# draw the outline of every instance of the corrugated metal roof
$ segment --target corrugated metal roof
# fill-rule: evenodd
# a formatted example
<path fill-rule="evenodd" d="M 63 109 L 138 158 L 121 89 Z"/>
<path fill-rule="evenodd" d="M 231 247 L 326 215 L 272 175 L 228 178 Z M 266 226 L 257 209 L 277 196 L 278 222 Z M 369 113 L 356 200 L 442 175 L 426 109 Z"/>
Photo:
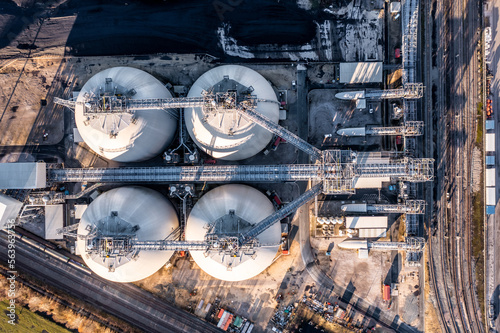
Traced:
<path fill-rule="evenodd" d="M 488 152 L 494 152 L 495 150 L 495 133 L 487 133 L 486 136 L 486 145 L 485 145 L 487 153 Z"/>
<path fill-rule="evenodd" d="M 358 251 L 358 258 L 361 259 L 368 259 L 369 254 L 369 250 L 366 248 L 360 248 Z"/>
<path fill-rule="evenodd" d="M 0 189 L 27 189 L 46 188 L 46 164 L 42 162 L 38 162 L 34 163 L 0 163 Z"/>
<path fill-rule="evenodd" d="M 89 205 L 75 205 L 75 219 L 81 219 L 84 213 L 88 206 Z"/>
<path fill-rule="evenodd" d="M 386 228 L 370 228 L 368 229 L 359 229 L 358 232 L 359 238 L 379 238 L 386 237 Z"/>
<path fill-rule="evenodd" d="M 345 223 L 346 228 L 353 229 L 363 229 L 383 228 L 387 228 L 388 222 L 388 216 L 348 216 Z"/>
<path fill-rule="evenodd" d="M 48 240 L 62 239 L 63 235 L 57 233 L 57 229 L 63 228 L 64 218 L 64 205 L 60 204 L 58 205 L 49 205 L 45 206 L 45 239 Z"/>
<path fill-rule="evenodd" d="M 9 220 L 15 219 L 18 215 L 23 205 L 21 202 L 10 197 L 0 193 L 0 229 L 3 229 Z"/>
<path fill-rule="evenodd" d="M 382 71 L 383 69 L 382 62 L 354 62 L 352 63 L 339 63 L 340 73 L 340 77 L 339 82 L 351 84 L 356 83 L 382 83 Z"/>
<path fill-rule="evenodd" d="M 495 206 L 496 204 L 496 188 L 494 187 L 487 187 L 486 190 L 486 205 L 491 205 Z"/>

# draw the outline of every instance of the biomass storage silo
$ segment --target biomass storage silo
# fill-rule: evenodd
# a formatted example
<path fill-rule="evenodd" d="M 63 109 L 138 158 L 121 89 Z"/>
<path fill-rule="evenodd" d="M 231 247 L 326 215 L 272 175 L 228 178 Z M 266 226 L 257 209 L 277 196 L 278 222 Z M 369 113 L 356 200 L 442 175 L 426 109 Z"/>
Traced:
<path fill-rule="evenodd" d="M 213 112 L 206 107 L 192 107 L 185 109 L 185 123 L 190 136 L 200 149 L 216 158 L 227 160 L 239 160 L 248 158 L 263 150 L 272 138 L 272 133 L 237 113 L 234 109 L 226 109 L 222 112 Z M 279 104 L 274 90 L 265 78 L 254 70 L 238 65 L 224 65 L 210 70 L 202 75 L 193 85 L 188 93 L 188 97 L 199 97 L 206 93 L 215 95 L 229 92 L 234 94 L 238 100 L 252 96 L 256 102 L 256 111 L 266 116 L 272 121 L 277 123 L 279 119 Z"/>
<path fill-rule="evenodd" d="M 149 110 L 137 110 L 132 113 L 110 113 L 102 112 L 102 114 L 89 116 L 84 115 L 85 102 L 90 98 L 107 96 L 111 97 L 116 96 L 120 97 L 125 96 L 132 99 L 172 98 L 171 94 L 163 84 L 151 75 L 139 69 L 128 67 L 115 67 L 100 72 L 93 76 L 82 88 L 78 96 L 75 108 L 75 119 L 78 130 L 85 143 L 95 152 L 105 158 L 120 162 L 130 162 L 146 160 L 157 155 L 170 144 L 176 132 L 177 122 L 169 113 L 159 109 Z"/>
<path fill-rule="evenodd" d="M 144 187 L 121 187 L 104 193 L 91 203 L 85 211 L 81 219 L 78 229 L 78 235 L 87 237 L 79 237 L 77 241 L 77 247 L 87 266 L 95 273 L 106 279 L 117 282 L 131 282 L 143 279 L 153 274 L 164 265 L 172 257 L 173 251 L 144 250 L 136 251 L 130 245 L 132 240 L 145 241 L 163 240 L 179 226 L 178 218 L 172 204 L 158 192 Z"/>
<path fill-rule="evenodd" d="M 195 240 L 200 241 L 205 239 L 209 225 L 213 226 L 212 231 L 222 235 L 237 235 L 245 232 L 274 212 L 274 206 L 266 196 L 254 188 L 244 185 L 231 184 L 218 187 L 208 192 L 195 204 L 188 218 L 185 235 L 187 241 Z M 257 236 L 259 243 L 264 246 L 254 248 L 254 253 L 241 253 L 237 256 L 230 256 L 223 252 L 213 251 L 209 253 L 201 251 L 194 251 L 190 252 L 194 260 L 203 271 L 218 279 L 229 281 L 239 281 L 251 278 L 262 272 L 271 264 L 277 253 L 281 237 L 281 229 L 280 224 L 276 223 Z"/>

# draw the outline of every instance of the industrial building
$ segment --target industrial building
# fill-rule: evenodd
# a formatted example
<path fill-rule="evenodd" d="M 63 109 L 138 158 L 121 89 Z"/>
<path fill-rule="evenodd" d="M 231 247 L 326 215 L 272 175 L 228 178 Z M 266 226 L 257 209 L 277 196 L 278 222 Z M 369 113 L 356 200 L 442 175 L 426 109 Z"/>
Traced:
<path fill-rule="evenodd" d="M 280 220 L 319 194 L 354 194 L 356 189 L 379 188 L 392 181 L 423 182 L 433 178 L 433 161 L 378 153 L 357 153 L 350 150 L 320 150 L 278 124 L 280 103 L 271 84 L 256 71 L 239 65 L 226 65 L 213 68 L 199 77 L 191 87 L 187 96 L 173 97 L 159 81 L 149 74 L 134 68 L 116 67 L 101 71 L 85 83 L 75 100 L 55 99 L 56 103 L 74 109 L 78 133 L 96 154 L 116 162 L 138 162 L 158 156 L 172 141 L 177 130 L 181 144 L 185 146 L 184 127 L 198 149 L 214 158 L 230 161 L 247 159 L 262 151 L 275 134 L 309 155 L 311 163 L 270 165 L 200 165 L 194 160 L 187 161 L 189 165 L 171 166 L 99 168 L 70 168 L 40 163 L 22 165 L 25 170 L 12 185 L 9 178 L 0 179 L 0 186 L 5 189 L 11 188 L 34 189 L 56 184 L 73 183 L 92 184 L 77 195 L 43 194 L 36 196 L 46 208 L 46 239 L 60 239 L 64 236 L 76 237 L 76 252 L 81 254 L 88 267 L 98 275 L 116 282 L 136 281 L 151 275 L 167 262 L 174 251 L 188 251 L 201 269 L 215 278 L 228 281 L 239 281 L 251 278 L 265 270 L 275 260 L 281 241 Z M 191 190 L 176 196 L 182 200 L 181 223 L 171 204 L 162 196 L 153 190 L 135 186 L 110 190 L 99 196 L 82 212 L 86 205 L 75 206 L 75 218 L 79 223 L 63 227 L 62 203 L 88 194 L 102 184 L 135 184 L 144 183 L 215 183 L 219 186 L 200 197 L 189 212 L 186 208 L 186 197 L 196 195 L 191 185 L 183 187 Z M 259 191 L 246 185 L 219 185 L 228 182 L 283 182 L 288 181 L 312 181 L 310 189 L 277 211 L 267 197 Z M 376 238 L 386 236 L 387 217 L 346 217 L 345 228 L 357 230 L 359 237 Z M 394 91 L 362 92 L 363 97 L 409 96 L 414 99 L 416 92 L 409 88 Z M 376 82 L 377 66 L 371 65 L 367 67 Z"/>
<path fill-rule="evenodd" d="M 357 62 L 353 63 L 340 63 L 339 66 L 340 75 L 339 82 L 347 84 L 357 84 L 378 83 L 382 83 L 382 69 L 383 65 L 382 62 Z"/>
<path fill-rule="evenodd" d="M 46 187 L 46 164 L 42 162 L 35 163 L 0 163 L 0 188 L 5 189 L 37 189 Z"/>

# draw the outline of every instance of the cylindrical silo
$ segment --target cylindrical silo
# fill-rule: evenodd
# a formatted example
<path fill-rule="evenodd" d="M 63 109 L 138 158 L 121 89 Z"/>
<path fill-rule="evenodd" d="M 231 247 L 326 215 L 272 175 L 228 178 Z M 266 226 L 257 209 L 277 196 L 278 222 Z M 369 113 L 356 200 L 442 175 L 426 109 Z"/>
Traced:
<path fill-rule="evenodd" d="M 194 107 L 185 109 L 185 123 L 190 136 L 200 149 L 216 158 L 227 160 L 239 160 L 248 158 L 263 150 L 270 141 L 273 134 L 259 125 L 241 116 L 233 109 L 225 110 L 225 112 L 210 112 L 207 107 Z M 267 80 L 261 75 L 255 71 L 246 67 L 237 65 L 224 65 L 210 70 L 204 74 L 194 83 L 189 92 L 188 97 L 201 97 L 205 91 L 213 94 L 235 92 L 239 100 L 245 96 L 254 96 L 257 100 L 256 111 L 266 116 L 273 121 L 277 123 L 279 119 L 279 106 L 275 92 Z"/>
<path fill-rule="evenodd" d="M 218 187 L 205 194 L 194 206 L 188 219 L 185 234 L 186 240 L 191 241 L 195 240 L 199 241 L 204 240 L 207 232 L 207 226 L 216 223 L 214 230 L 220 233 L 234 235 L 245 232 L 275 211 L 273 205 L 266 196 L 254 188 L 244 185 L 231 184 Z M 213 251 L 208 254 L 201 251 L 192 251 L 191 255 L 201 269 L 215 278 L 228 281 L 239 281 L 251 278 L 262 272 L 271 264 L 277 253 L 281 237 L 281 230 L 280 223 L 276 223 L 262 233 L 257 236 L 259 243 L 267 246 L 256 247 L 254 256 L 244 255 L 237 257 L 232 257 Z"/>
<path fill-rule="evenodd" d="M 163 240 L 175 230 L 179 225 L 178 217 L 171 203 L 159 193 L 148 188 L 132 186 L 134 187 L 123 187 L 111 190 L 101 195 L 89 205 L 82 216 L 78 230 L 78 235 L 87 235 L 91 231 L 99 234 L 102 238 L 113 237 L 117 240 L 129 237 L 139 241 L 148 241 Z M 106 247 L 111 254 L 110 256 L 99 254 L 88 249 L 97 247 L 89 245 L 86 239 L 79 237 L 77 241 L 77 246 L 86 264 L 93 272 L 106 279 L 117 282 L 131 282 L 143 279 L 153 274 L 163 266 L 169 260 L 174 251 L 141 250 L 137 252 L 124 253 L 120 256 L 114 257 L 120 246 L 116 245 L 114 251 L 106 243 Z"/>
<path fill-rule="evenodd" d="M 116 96 L 127 96 L 132 99 L 171 98 L 171 94 L 163 84 L 151 75 L 139 69 L 128 67 L 115 67 L 100 72 L 93 76 L 82 88 L 78 96 L 75 109 L 75 119 L 78 130 L 85 143 L 95 152 L 105 158 L 120 162 L 130 162 L 147 160 L 161 153 L 173 140 L 177 127 L 177 120 L 163 110 L 158 109 L 150 110 L 137 110 L 133 113 L 92 115 L 88 117 L 84 115 L 85 102 L 87 98 L 103 96 L 104 94 Z"/>

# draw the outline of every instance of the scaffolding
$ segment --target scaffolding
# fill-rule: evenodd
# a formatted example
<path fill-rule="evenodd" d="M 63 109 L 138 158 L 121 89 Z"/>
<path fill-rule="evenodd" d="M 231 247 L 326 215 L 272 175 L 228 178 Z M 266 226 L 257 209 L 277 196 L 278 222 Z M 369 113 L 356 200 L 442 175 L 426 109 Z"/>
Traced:
<path fill-rule="evenodd" d="M 405 217 L 405 235 L 408 236 L 416 236 L 418 235 L 419 227 L 419 222 L 418 215 L 414 214 L 406 214 Z"/>
<path fill-rule="evenodd" d="M 426 204 L 424 200 L 408 200 L 403 204 L 371 204 L 367 205 L 367 211 L 371 213 L 404 213 L 408 215 L 413 214 L 425 214 L 425 208 Z"/>
<path fill-rule="evenodd" d="M 424 88 L 422 83 L 409 82 L 404 84 L 402 88 L 396 89 L 376 90 L 370 91 L 366 91 L 365 98 L 370 99 L 396 99 L 400 98 L 409 99 L 418 99 L 423 96 Z"/>
<path fill-rule="evenodd" d="M 367 245 L 368 248 L 374 250 L 386 250 L 384 251 L 393 250 L 417 251 L 423 251 L 425 244 L 425 240 L 420 237 L 408 237 L 405 242 L 368 242 Z"/>
<path fill-rule="evenodd" d="M 366 130 L 366 135 L 395 135 L 414 136 L 418 136 L 423 135 L 424 127 L 424 122 L 420 121 L 406 121 L 404 126 L 386 127 L 372 127 Z"/>

